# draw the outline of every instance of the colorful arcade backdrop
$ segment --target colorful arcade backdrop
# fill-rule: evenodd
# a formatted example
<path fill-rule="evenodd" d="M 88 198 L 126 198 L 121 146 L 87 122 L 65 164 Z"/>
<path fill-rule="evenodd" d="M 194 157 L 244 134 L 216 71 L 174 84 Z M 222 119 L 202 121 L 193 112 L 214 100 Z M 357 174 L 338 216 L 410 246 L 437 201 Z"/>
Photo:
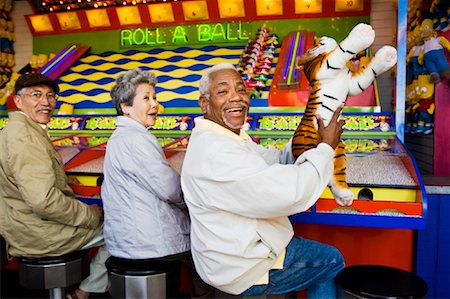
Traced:
<path fill-rule="evenodd" d="M 58 53 L 44 67 L 35 70 L 57 80 L 61 89 L 57 112 L 49 125 L 53 141 L 64 159 L 67 173 L 78 177 L 82 185 L 73 186 L 81 201 L 101 203 L 100 193 L 104 152 L 108 138 L 115 126 L 115 112 L 109 93 L 115 79 L 121 72 L 136 67 L 154 72 L 158 79 L 157 87 L 158 99 L 163 108 L 157 123 L 150 131 L 157 136 L 173 166 L 180 167 L 193 125 L 193 119 L 201 114 L 198 105 L 198 81 L 207 68 L 221 62 L 229 62 L 235 65 L 241 73 L 251 95 L 251 109 L 245 128 L 256 141 L 264 145 L 283 147 L 299 123 L 309 94 L 309 83 L 302 72 L 294 67 L 295 59 L 313 45 L 315 37 L 326 35 L 341 41 L 355 25 L 361 22 L 370 23 L 370 0 L 234 0 L 172 1 L 157 3 L 143 0 L 140 4 L 124 1 L 122 5 L 100 7 L 86 10 L 67 9 L 62 12 L 58 6 L 26 17 L 32 33 L 35 53 Z M 293 223 L 302 223 L 302 234 L 311 238 L 330 237 L 326 241 L 335 245 L 343 252 L 349 265 L 367 262 L 396 266 L 408 270 L 413 268 L 413 230 L 424 228 L 427 203 L 425 190 L 414 160 L 396 134 L 396 119 L 394 114 L 382 112 L 376 82 L 359 95 L 349 99 L 344 110 L 345 130 L 343 137 L 347 149 L 348 181 L 356 199 L 351 207 L 343 208 L 337 205 L 328 189 L 323 193 L 320 200 L 309 211 L 292 216 Z M 349 68 L 356 71 L 372 55 L 369 48 L 350 63 Z M 355 248 L 363 249 L 374 254 L 359 255 Z M 0 120 L 0 129 L 8 122 L 5 114 Z M 14 109 L 10 99 L 3 108 Z"/>

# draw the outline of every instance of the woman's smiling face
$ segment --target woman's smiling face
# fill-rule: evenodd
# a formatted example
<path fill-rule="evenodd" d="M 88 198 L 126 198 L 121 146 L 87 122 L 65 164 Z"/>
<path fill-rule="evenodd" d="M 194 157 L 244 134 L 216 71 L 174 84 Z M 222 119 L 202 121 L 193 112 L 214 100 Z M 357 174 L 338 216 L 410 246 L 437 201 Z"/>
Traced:
<path fill-rule="evenodd" d="M 133 106 L 122 106 L 125 115 L 137 121 L 145 127 L 150 127 L 155 125 L 158 109 L 158 101 L 157 103 L 155 88 L 149 84 L 144 83 L 139 85 L 136 89 L 136 94 L 133 100 Z"/>

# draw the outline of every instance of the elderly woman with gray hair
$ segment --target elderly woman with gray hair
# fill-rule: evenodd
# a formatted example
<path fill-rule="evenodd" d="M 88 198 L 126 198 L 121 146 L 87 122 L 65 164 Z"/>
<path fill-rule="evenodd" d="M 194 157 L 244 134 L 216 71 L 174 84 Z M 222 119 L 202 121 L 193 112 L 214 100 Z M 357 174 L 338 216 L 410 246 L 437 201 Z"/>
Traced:
<path fill-rule="evenodd" d="M 180 183 L 180 176 L 169 164 L 155 136 L 148 132 L 148 128 L 155 124 L 158 110 L 155 87 L 157 80 L 153 73 L 136 68 L 119 75 L 111 92 L 111 96 L 117 111 L 116 129 L 108 140 L 104 165 L 104 179 L 101 192 L 105 217 L 105 223 L 104 232 L 106 245 L 109 252 L 113 257 L 137 260 L 159 258 L 184 261 L 191 265 L 190 246 L 190 226 L 189 217 L 184 205 Z"/>

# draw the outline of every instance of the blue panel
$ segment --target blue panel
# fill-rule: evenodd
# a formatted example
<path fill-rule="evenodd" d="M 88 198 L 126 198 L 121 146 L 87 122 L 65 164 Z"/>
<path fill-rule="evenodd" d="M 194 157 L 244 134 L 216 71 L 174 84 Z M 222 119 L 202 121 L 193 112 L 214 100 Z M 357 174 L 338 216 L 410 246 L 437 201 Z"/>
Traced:
<path fill-rule="evenodd" d="M 438 261 L 436 279 L 436 291 L 435 298 L 450 298 L 450 195 L 440 195 L 440 210 L 438 238 L 439 244 L 437 257 Z"/>
<path fill-rule="evenodd" d="M 406 56 L 407 52 L 406 47 L 407 25 L 408 0 L 399 0 L 398 3 L 397 28 L 397 46 L 398 58 L 396 70 L 396 107 L 395 111 L 396 119 L 396 127 L 397 137 L 402 141 L 404 141 L 405 108 L 406 74 Z"/>
<path fill-rule="evenodd" d="M 428 291 L 427 298 L 436 298 L 436 274 L 438 250 L 438 233 L 440 210 L 440 200 L 439 195 L 432 195 L 428 194 L 428 203 L 426 229 L 418 231 L 417 253 L 416 264 L 416 273 L 426 281 L 428 285 Z"/>
<path fill-rule="evenodd" d="M 318 213 L 305 212 L 296 214 L 289 217 L 293 223 L 322 224 L 327 225 L 359 226 L 364 227 L 394 228 L 423 229 L 425 224 L 422 217 L 409 217 L 389 216 L 371 215 L 363 214 L 365 215 L 351 214 L 327 213 Z"/>
<path fill-rule="evenodd" d="M 95 204 L 101 206 L 102 208 L 102 202 L 100 198 L 96 198 L 86 197 L 76 196 L 77 199 L 86 204 L 91 205 Z"/>

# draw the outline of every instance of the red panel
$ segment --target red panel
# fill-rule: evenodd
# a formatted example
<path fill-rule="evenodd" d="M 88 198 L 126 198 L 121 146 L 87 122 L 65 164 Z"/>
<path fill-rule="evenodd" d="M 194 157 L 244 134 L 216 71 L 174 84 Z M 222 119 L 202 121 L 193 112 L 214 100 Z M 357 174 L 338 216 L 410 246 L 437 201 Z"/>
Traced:
<path fill-rule="evenodd" d="M 196 24 L 201 23 L 232 21 L 274 20 L 289 19 L 320 18 L 360 16 L 370 16 L 370 10 L 371 0 L 364 0 L 364 7 L 363 11 L 335 12 L 335 0 L 323 0 L 323 9 L 322 13 L 312 14 L 295 14 L 295 0 L 283 0 L 283 14 L 275 16 L 256 16 L 256 0 L 244 0 L 246 17 L 238 18 L 233 18 L 221 19 L 219 16 L 217 0 L 207 0 L 209 19 L 200 21 L 188 21 L 184 20 L 182 6 L 181 2 L 171 2 L 175 21 L 172 23 L 158 23 L 159 26 L 168 25 Z M 88 23 L 81 20 L 86 17 L 84 13 L 77 13 L 79 17 L 83 16 L 80 20 L 82 28 L 77 30 L 61 30 L 56 17 L 56 13 L 49 13 L 52 24 L 54 27 L 54 32 L 35 32 L 27 17 L 27 22 L 33 36 L 43 35 L 62 34 L 77 32 L 85 32 L 126 28 L 133 28 L 140 27 L 143 25 L 124 26 L 120 26 L 114 6 L 107 8 L 111 26 L 93 29 L 89 27 Z M 151 24 L 147 4 L 138 4 L 143 24 Z"/>
<path fill-rule="evenodd" d="M 450 131 L 447 126 L 450 122 L 450 100 L 449 102 L 450 89 L 449 82 L 443 80 L 435 85 L 435 93 L 434 97 L 435 103 L 434 126 L 434 143 L 433 174 L 439 176 L 446 176 L 450 175 L 450 156 L 449 152 L 450 142 Z M 438 35 L 450 40 L 450 31 L 445 32 L 439 31 Z M 450 52 L 445 50 L 444 51 L 448 63 L 450 63 Z"/>
<path fill-rule="evenodd" d="M 207 4 L 208 13 L 210 21 L 211 20 L 221 20 L 223 21 L 225 19 L 221 19 L 220 16 L 217 0 L 206 0 Z"/>
<path fill-rule="evenodd" d="M 440 82 L 435 85 L 435 108 L 434 145 L 434 166 L 433 175 L 446 176 L 450 175 L 450 155 L 449 151 L 450 145 L 450 131 L 448 127 L 450 123 L 450 102 L 449 98 L 450 92 L 450 88 L 448 84 L 444 82 Z"/>
<path fill-rule="evenodd" d="M 256 17 L 256 0 L 245 0 L 244 3 L 245 4 L 246 16 L 247 19 L 254 20 Z"/>
<path fill-rule="evenodd" d="M 110 23 L 112 27 L 111 29 L 117 29 L 121 26 L 120 25 L 117 13 L 114 7 L 111 7 L 107 9 L 107 13 L 109 18 Z"/>
<path fill-rule="evenodd" d="M 173 25 L 178 25 L 186 23 L 185 22 L 184 17 L 183 10 L 181 2 L 173 2 L 172 4 L 172 8 L 174 16 L 175 24 Z"/>
<path fill-rule="evenodd" d="M 268 103 L 269 107 L 280 106 L 306 106 L 309 94 L 309 83 L 303 74 L 304 73 L 299 74 L 300 78 L 299 87 L 293 87 L 284 89 L 279 85 L 287 81 L 283 77 L 283 73 L 286 67 L 290 62 L 288 60 L 290 43 L 285 41 L 291 39 L 295 39 L 296 32 L 294 32 L 285 37 L 282 43 L 277 65 L 273 78 L 271 87 L 269 92 Z M 308 49 L 312 47 L 314 43 L 314 32 L 302 32 L 301 35 L 305 42 L 299 46 L 300 55 Z"/>
<path fill-rule="evenodd" d="M 105 150 L 99 150 L 98 148 L 103 146 L 103 148 L 106 144 L 102 145 L 100 145 L 96 147 L 90 148 L 80 152 L 74 159 L 69 161 L 65 166 L 65 171 L 70 171 L 70 169 L 83 164 L 87 162 L 95 159 L 105 155 Z"/>
<path fill-rule="evenodd" d="M 48 15 L 51 23 L 54 29 L 54 32 L 57 33 L 66 33 L 73 30 L 62 30 L 59 23 L 56 13 L 51 13 Z"/>
<path fill-rule="evenodd" d="M 70 186 L 75 194 L 76 194 L 87 197 L 98 196 L 100 196 L 101 191 L 101 187 L 99 186 L 91 186 L 77 185 L 73 185 L 71 184 Z"/>
<path fill-rule="evenodd" d="M 369 264 L 391 266 L 411 272 L 413 270 L 414 244 L 414 231 L 405 229 L 395 229 L 375 228 L 334 226 L 307 224 L 299 224 L 294 226 L 296 235 L 334 246 L 343 254 L 346 266 Z"/>
<path fill-rule="evenodd" d="M 354 200 L 351 207 L 363 213 L 368 213 L 373 214 L 387 209 L 391 209 L 403 212 L 407 215 L 416 216 L 422 216 L 422 203 L 395 202 L 387 201 L 363 200 Z M 342 206 L 338 205 L 334 199 L 319 199 L 316 204 L 317 212 L 329 212 Z"/>
<path fill-rule="evenodd" d="M 149 11 L 147 5 L 138 5 L 138 8 L 141 18 L 142 25 L 146 26 L 150 26 L 151 24 L 151 20 Z"/>
<path fill-rule="evenodd" d="M 348 96 L 345 106 L 377 106 L 375 94 L 374 86 L 372 83 L 371 85 L 358 95 L 354 96 Z"/>
<path fill-rule="evenodd" d="M 89 28 L 89 23 L 85 12 L 83 11 L 76 11 L 77 16 L 79 21 L 82 28 Z"/>

